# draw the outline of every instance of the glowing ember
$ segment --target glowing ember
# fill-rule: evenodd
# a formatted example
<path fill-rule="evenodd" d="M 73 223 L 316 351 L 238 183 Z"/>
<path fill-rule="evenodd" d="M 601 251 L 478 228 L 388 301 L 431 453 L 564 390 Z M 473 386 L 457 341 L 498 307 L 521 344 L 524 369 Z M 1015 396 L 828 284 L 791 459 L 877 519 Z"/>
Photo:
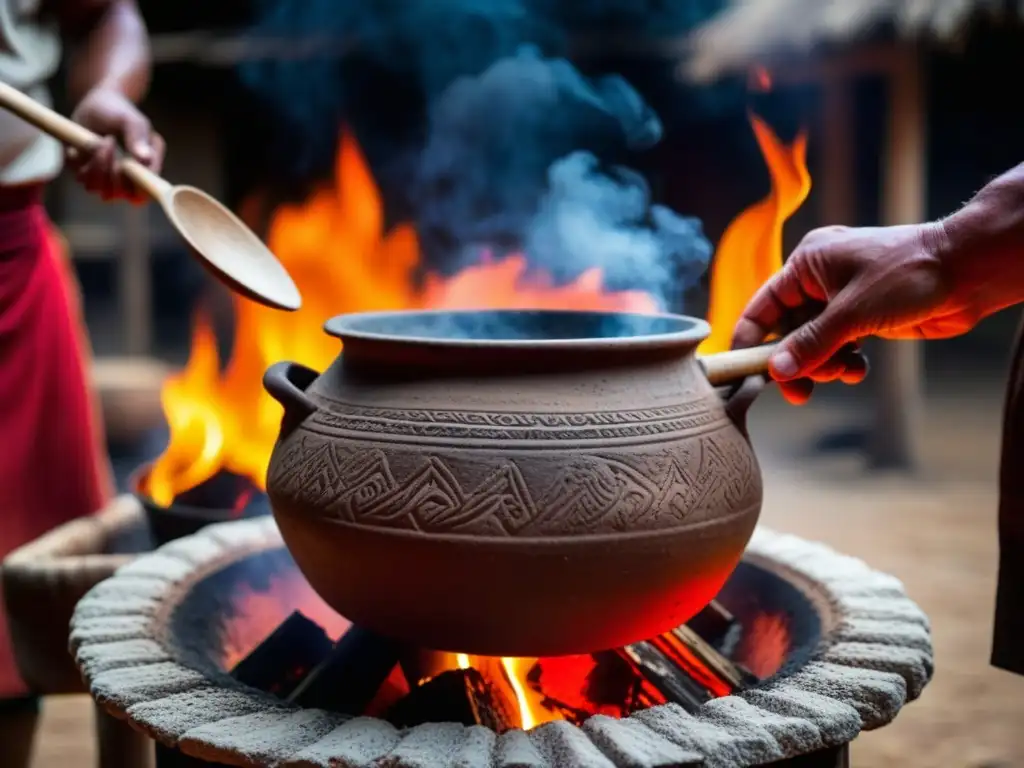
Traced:
<path fill-rule="evenodd" d="M 789 624 L 785 616 L 773 614 L 763 614 L 755 617 L 746 629 L 738 654 L 746 668 L 761 679 L 767 679 L 780 670 L 786 658 L 790 644 L 790 635 Z"/>
<path fill-rule="evenodd" d="M 568 284 L 558 285 L 547 273 L 530 268 L 523 254 L 496 258 L 483 252 L 479 262 L 449 277 L 428 274 L 419 286 L 413 278 L 420 259 L 418 238 L 410 225 L 400 225 L 385 233 L 380 194 L 356 142 L 347 134 L 341 138 L 333 183 L 296 206 L 283 206 L 274 213 L 267 242 L 292 275 L 303 296 L 303 308 L 294 313 L 277 312 L 235 296 L 235 337 L 233 355 L 222 373 L 211 326 L 202 316 L 195 322 L 190 358 L 183 372 L 167 380 L 161 398 L 170 430 L 170 443 L 154 465 L 144 489 L 158 504 L 169 505 L 178 495 L 224 470 L 247 478 L 264 490 L 266 470 L 282 416 L 280 406 L 262 390 L 262 374 L 273 362 L 288 359 L 321 371 L 337 356 L 340 343 L 322 332 L 324 321 L 337 314 L 373 310 L 436 308 L 461 309 L 576 309 L 649 312 L 659 309 L 655 298 L 641 291 L 605 291 L 600 269 L 588 270 Z M 723 237 L 713 264 L 710 318 L 715 331 L 702 348 L 707 353 L 727 348 L 732 326 L 742 306 L 762 282 L 781 266 L 781 230 L 783 222 L 798 208 L 810 190 L 804 161 L 806 141 L 802 134 L 791 147 L 784 146 L 764 123 L 755 118 L 752 125 L 772 176 L 772 194 L 735 218 Z M 582 692 L 593 658 L 492 660 L 452 654 L 451 667 L 503 670 L 516 696 L 524 729 L 561 718 L 575 707 L 606 712 Z M 228 669 L 294 609 L 305 612 L 336 637 L 348 624 L 311 595 L 273 589 L 266 598 L 256 594 L 238 596 L 246 617 L 226 648 Z M 557 705 L 550 690 L 540 690 L 545 681 L 565 687 Z"/>

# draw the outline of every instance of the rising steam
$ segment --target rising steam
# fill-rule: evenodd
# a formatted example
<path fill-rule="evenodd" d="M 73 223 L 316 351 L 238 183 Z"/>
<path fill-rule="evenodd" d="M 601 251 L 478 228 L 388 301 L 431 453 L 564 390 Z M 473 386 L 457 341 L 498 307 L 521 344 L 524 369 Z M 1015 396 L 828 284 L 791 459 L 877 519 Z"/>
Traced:
<path fill-rule="evenodd" d="M 600 267 L 608 282 L 645 290 L 657 297 L 664 309 L 677 308 L 686 290 L 698 281 L 707 269 L 712 250 L 698 219 L 680 216 L 664 206 L 651 205 L 648 187 L 641 176 L 622 168 L 600 169 L 597 158 L 586 152 L 576 152 L 558 161 L 549 170 L 549 188 L 526 232 L 525 245 L 532 262 L 539 264 L 558 276 L 571 276 L 591 267 Z"/>
<path fill-rule="evenodd" d="M 427 247 L 471 254 L 480 248 L 526 249 L 531 263 L 564 280 L 597 266 L 617 287 L 642 288 L 655 294 L 664 307 L 676 307 L 683 294 L 705 271 L 712 251 L 697 220 L 680 217 L 663 207 L 651 205 L 649 189 L 641 176 L 620 167 L 603 168 L 598 157 L 623 157 L 631 150 L 646 149 L 661 139 L 662 124 L 628 82 L 614 75 L 588 81 L 567 60 L 543 58 L 535 48 L 523 48 L 511 57 L 498 61 L 478 76 L 458 79 L 437 101 L 431 113 L 430 132 L 418 169 L 416 206 L 418 229 Z"/>

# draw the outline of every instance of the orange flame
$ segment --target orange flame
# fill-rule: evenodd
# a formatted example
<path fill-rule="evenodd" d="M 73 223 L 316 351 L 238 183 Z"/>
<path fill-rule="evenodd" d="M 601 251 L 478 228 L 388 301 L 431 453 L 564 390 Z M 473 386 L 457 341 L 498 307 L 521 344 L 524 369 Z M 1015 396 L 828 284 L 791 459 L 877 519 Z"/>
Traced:
<path fill-rule="evenodd" d="M 158 503 L 168 505 L 180 494 L 223 470 L 247 477 L 261 489 L 282 413 L 279 405 L 261 388 L 262 373 L 273 363 L 286 358 L 321 371 L 337 356 L 340 343 L 322 332 L 323 322 L 339 313 L 406 308 L 554 308 L 649 312 L 659 309 L 655 298 L 641 291 L 605 291 L 600 269 L 587 270 L 569 284 L 559 285 L 545 272 L 530 269 L 523 254 L 497 258 L 482 253 L 480 262 L 450 277 L 428 274 L 418 287 L 413 277 L 419 262 L 419 243 L 413 228 L 405 223 L 385 232 L 380 192 L 354 139 L 346 133 L 340 141 L 333 183 L 313 193 L 303 204 L 277 208 L 268 230 L 268 245 L 290 272 L 304 297 L 303 308 L 291 314 L 271 310 L 242 298 L 234 298 L 235 332 L 233 355 L 221 373 L 213 331 L 202 315 L 194 324 L 191 354 L 184 371 L 166 381 L 161 398 L 170 430 L 170 443 L 150 471 L 144 490 Z M 773 176 L 773 194 L 737 217 L 719 246 L 713 271 L 711 317 L 720 332 L 708 340 L 709 351 L 727 346 L 732 323 L 746 299 L 781 263 L 781 225 L 807 195 L 808 178 L 803 165 L 805 142 L 802 136 L 790 149 L 783 146 L 764 123 L 754 118 L 754 129 Z M 524 729 L 563 717 L 543 705 L 543 696 L 526 683 L 526 675 L 536 660 L 507 658 L 500 661 L 516 695 Z M 461 654 L 452 656 L 452 665 L 464 668 L 486 661 Z"/>
<path fill-rule="evenodd" d="M 760 287 L 782 267 L 782 229 L 785 222 L 803 203 L 810 191 L 810 177 L 806 165 L 807 135 L 802 131 L 790 147 L 783 144 L 766 123 L 755 116 L 751 116 L 752 127 L 771 176 L 772 189 L 765 199 L 743 211 L 729 224 L 719 243 L 711 266 L 710 295 L 708 318 L 713 331 L 698 349 L 701 354 L 710 354 L 729 350 L 734 326 L 746 305 Z"/>

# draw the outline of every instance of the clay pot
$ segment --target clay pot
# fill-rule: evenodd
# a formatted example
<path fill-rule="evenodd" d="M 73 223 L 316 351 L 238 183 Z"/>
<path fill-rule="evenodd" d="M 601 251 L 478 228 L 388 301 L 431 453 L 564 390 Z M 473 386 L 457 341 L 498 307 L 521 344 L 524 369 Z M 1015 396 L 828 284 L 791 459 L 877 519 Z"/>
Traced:
<path fill-rule="evenodd" d="M 759 386 L 745 386 L 729 407 L 710 384 L 693 352 L 710 330 L 705 321 L 681 316 L 547 311 L 365 313 L 335 317 L 325 330 L 343 341 L 344 351 L 322 375 L 295 363 L 277 363 L 266 372 L 263 385 L 286 409 L 269 468 L 267 491 L 282 535 L 301 571 L 324 600 L 354 623 L 424 648 L 497 656 L 547 656 L 606 650 L 660 634 L 688 620 L 712 599 L 736 566 L 758 520 L 762 499 L 761 472 L 743 429 L 743 415 Z"/>

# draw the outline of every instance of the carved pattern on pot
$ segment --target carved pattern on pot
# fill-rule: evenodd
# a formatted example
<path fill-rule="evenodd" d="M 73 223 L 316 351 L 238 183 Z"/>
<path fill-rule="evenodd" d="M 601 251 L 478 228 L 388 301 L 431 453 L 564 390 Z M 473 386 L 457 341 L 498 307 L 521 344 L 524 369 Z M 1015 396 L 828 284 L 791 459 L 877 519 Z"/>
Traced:
<path fill-rule="evenodd" d="M 725 444 L 743 439 L 726 430 L 703 435 L 687 446 L 661 450 L 579 453 L 563 465 L 552 481 L 536 465 L 546 460 L 529 450 L 514 458 L 494 458 L 493 464 L 478 456 L 468 460 L 398 447 L 385 450 L 371 442 L 364 449 L 340 446 L 327 437 L 311 431 L 295 435 L 274 454 L 269 482 L 275 499 L 288 507 L 323 510 L 326 516 L 345 522 L 437 533 L 513 536 L 573 535 L 673 528 L 685 523 L 697 523 L 726 509 L 741 513 L 760 503 L 759 471 L 750 450 L 734 450 Z"/>
<path fill-rule="evenodd" d="M 559 413 L 491 412 L 448 410 L 410 410 L 371 408 L 327 400 L 327 407 L 317 412 L 308 423 L 309 428 L 328 434 L 347 433 L 367 433 L 477 441 L 494 440 L 599 440 L 633 438 L 667 439 L 683 433 L 705 430 L 723 424 L 726 418 L 717 398 L 661 407 L 624 411 Z"/>

